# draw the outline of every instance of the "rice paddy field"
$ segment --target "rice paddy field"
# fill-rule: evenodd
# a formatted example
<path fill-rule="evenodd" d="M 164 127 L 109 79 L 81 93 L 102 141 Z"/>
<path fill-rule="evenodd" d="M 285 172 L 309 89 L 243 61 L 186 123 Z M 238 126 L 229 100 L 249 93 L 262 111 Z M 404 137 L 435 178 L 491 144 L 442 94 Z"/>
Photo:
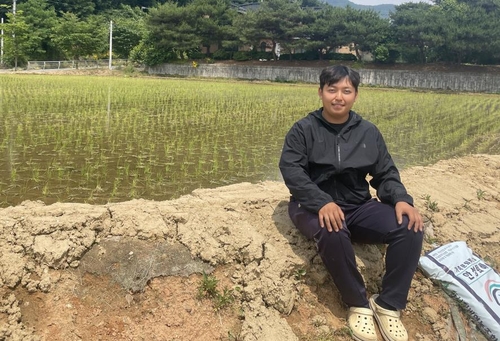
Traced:
<path fill-rule="evenodd" d="M 18 204 L 25 200 L 40 200 L 48 204 L 55 202 L 83 202 L 99 204 L 142 198 L 156 200 L 172 199 L 200 187 L 214 187 L 246 181 L 281 180 L 277 165 L 285 134 L 294 122 L 320 106 L 316 85 L 166 78 L 137 78 L 53 75 L 11 75 L 0 75 L 0 207 Z M 378 125 L 399 168 L 432 163 L 438 160 L 473 153 L 500 154 L 500 95 L 429 92 L 361 87 L 354 111 Z"/>

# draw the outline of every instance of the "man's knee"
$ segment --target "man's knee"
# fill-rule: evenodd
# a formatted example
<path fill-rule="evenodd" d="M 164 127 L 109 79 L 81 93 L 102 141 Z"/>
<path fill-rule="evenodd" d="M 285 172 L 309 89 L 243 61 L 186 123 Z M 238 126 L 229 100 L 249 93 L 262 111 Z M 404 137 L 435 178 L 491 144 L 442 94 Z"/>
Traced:
<path fill-rule="evenodd" d="M 342 248 L 342 245 L 347 244 L 345 243 L 351 244 L 351 238 L 350 233 L 344 223 L 344 227 L 337 232 L 334 231 L 330 232 L 325 228 L 321 228 L 314 234 L 313 238 L 316 243 L 320 249 L 326 248 L 329 249 L 331 248 L 336 250 Z"/>
<path fill-rule="evenodd" d="M 423 231 L 417 231 L 416 233 L 413 226 L 408 230 L 409 222 L 408 218 L 405 215 L 403 218 L 402 224 L 398 225 L 391 233 L 389 233 L 387 242 L 390 244 L 395 241 L 403 241 L 407 243 L 416 243 L 422 246 L 423 240 Z"/>
<path fill-rule="evenodd" d="M 411 250 L 415 250 L 416 253 L 418 249 L 419 254 L 422 247 L 423 241 L 423 233 L 424 232 L 420 231 L 415 232 L 412 227 L 409 231 L 406 226 L 405 228 L 401 230 L 401 232 L 397 238 L 395 239 L 397 240 L 399 239 L 403 244 L 407 246 L 408 253 Z"/>

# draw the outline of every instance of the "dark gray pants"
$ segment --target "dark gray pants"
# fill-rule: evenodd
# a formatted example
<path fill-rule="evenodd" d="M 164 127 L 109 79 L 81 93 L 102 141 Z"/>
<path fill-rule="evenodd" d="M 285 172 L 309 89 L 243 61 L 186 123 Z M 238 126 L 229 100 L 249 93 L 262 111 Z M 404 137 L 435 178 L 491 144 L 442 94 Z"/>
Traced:
<path fill-rule="evenodd" d="M 291 201 L 289 205 L 289 214 L 294 224 L 307 238 L 315 241 L 322 260 L 333 279 L 344 301 L 348 306 L 361 307 L 368 307 L 368 300 L 365 285 L 356 265 L 354 252 L 351 241 L 366 243 L 388 244 L 386 255 L 386 272 L 383 278 L 380 299 L 384 302 L 397 309 L 405 309 L 407 298 L 413 276 L 416 270 L 422 246 L 423 233 L 407 229 L 409 219 L 404 215 L 403 223 L 398 225 L 394 208 L 390 205 L 381 203 L 376 200 L 371 200 L 362 205 L 341 205 L 345 218 L 344 228 L 337 232 L 330 232 L 325 228 L 320 228 L 318 215 L 303 208 L 297 202 Z"/>

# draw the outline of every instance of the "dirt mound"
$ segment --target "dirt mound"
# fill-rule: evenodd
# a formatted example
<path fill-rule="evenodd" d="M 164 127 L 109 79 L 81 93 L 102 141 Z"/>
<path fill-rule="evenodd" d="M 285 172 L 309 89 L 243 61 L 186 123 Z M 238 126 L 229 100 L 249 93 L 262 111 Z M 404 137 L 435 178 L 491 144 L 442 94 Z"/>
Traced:
<path fill-rule="evenodd" d="M 281 182 L 264 182 L 256 184 L 244 183 L 213 189 L 201 189 L 175 200 L 161 202 L 137 200 L 100 206 L 60 203 L 48 206 L 40 202 L 25 202 L 18 206 L 0 209 L 0 339 L 11 340 L 320 340 L 350 340 L 349 332 L 345 327 L 345 309 L 332 282 L 316 253 L 314 244 L 304 239 L 291 224 L 287 214 L 288 191 Z M 416 205 L 427 218 L 425 249 L 454 240 L 465 240 L 472 249 L 497 269 L 500 262 L 499 236 L 500 222 L 500 156 L 474 155 L 463 158 L 443 161 L 428 167 L 416 167 L 402 172 L 403 180 L 416 200 Z M 418 272 L 412 286 L 409 303 L 402 317 L 413 340 L 456 340 L 458 325 L 470 336 L 474 331 L 435 285 Z M 372 294 L 379 289 L 384 248 L 356 245 L 359 266 Z M 215 280 L 219 293 L 212 298 L 200 298 L 200 291 L 209 276 Z"/>

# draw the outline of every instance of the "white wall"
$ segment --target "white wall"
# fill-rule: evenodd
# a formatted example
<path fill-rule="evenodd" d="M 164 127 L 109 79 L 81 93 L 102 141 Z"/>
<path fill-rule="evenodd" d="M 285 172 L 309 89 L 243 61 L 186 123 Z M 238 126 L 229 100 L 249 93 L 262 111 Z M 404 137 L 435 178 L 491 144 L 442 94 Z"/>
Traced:
<path fill-rule="evenodd" d="M 483 73 L 455 73 L 419 71 L 385 70 L 359 69 L 363 85 L 369 85 L 389 87 L 412 88 L 443 89 L 457 91 L 500 93 L 500 75 Z M 165 64 L 148 68 L 150 74 L 179 76 L 217 78 L 233 78 L 240 79 L 301 82 L 310 83 L 319 83 L 319 75 L 322 69 L 317 67 L 288 67 L 270 66 L 271 62 L 267 62 L 260 66 L 238 65 L 200 64 L 195 68 L 190 64 Z"/>

